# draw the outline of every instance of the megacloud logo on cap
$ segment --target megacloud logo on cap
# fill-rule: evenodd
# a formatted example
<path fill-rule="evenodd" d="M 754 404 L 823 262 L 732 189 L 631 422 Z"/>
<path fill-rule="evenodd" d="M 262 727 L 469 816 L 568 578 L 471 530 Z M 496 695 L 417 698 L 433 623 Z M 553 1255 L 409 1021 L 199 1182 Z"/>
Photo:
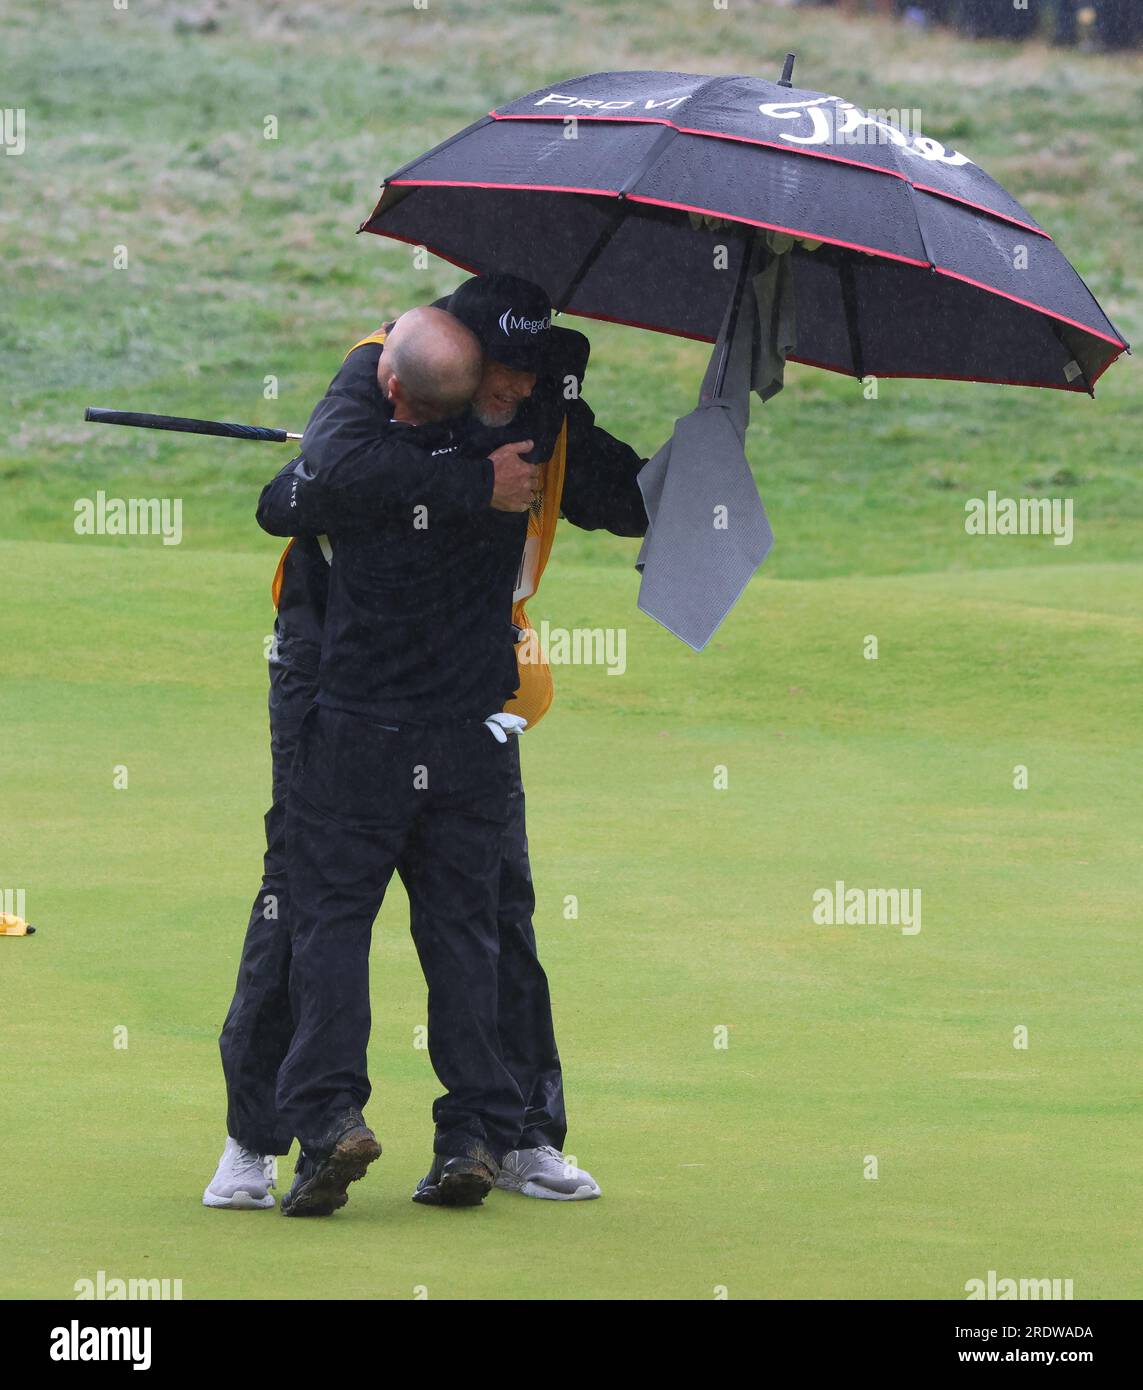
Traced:
<path fill-rule="evenodd" d="M 550 326 L 550 315 L 540 319 L 527 319 L 514 316 L 511 305 L 499 319 L 499 325 L 503 333 L 507 336 L 514 331 L 522 331 L 534 334 L 547 330 Z"/>

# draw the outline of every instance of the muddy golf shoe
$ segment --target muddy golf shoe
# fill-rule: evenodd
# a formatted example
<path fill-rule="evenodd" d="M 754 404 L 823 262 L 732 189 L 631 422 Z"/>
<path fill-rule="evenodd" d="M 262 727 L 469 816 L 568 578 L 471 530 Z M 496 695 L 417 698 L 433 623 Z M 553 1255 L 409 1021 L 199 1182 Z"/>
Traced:
<path fill-rule="evenodd" d="M 275 1200 L 270 1190 L 275 1186 L 275 1159 L 273 1155 L 263 1155 L 245 1148 L 229 1136 L 215 1174 L 203 1195 L 203 1206 L 239 1210 L 269 1209 L 274 1206 Z"/>
<path fill-rule="evenodd" d="M 505 1155 L 496 1184 L 498 1188 L 534 1198 L 567 1201 L 597 1198 L 601 1195 L 601 1190 L 590 1174 L 576 1166 L 574 1160 L 566 1158 L 560 1151 L 550 1145 L 537 1148 L 515 1150 Z"/>
<path fill-rule="evenodd" d="M 452 1207 L 479 1206 L 496 1181 L 498 1166 L 492 1156 L 483 1149 L 474 1149 L 470 1155 L 464 1156 L 435 1155 L 430 1171 L 418 1184 L 411 1199 L 419 1204 Z"/>
<path fill-rule="evenodd" d="M 280 1205 L 283 1216 L 327 1216 L 346 1205 L 348 1184 L 363 1177 L 368 1167 L 383 1151 L 372 1131 L 367 1127 L 359 1109 L 345 1112 L 324 1136 L 321 1145 L 312 1153 L 301 1153 L 296 1163 L 294 1183 Z"/>

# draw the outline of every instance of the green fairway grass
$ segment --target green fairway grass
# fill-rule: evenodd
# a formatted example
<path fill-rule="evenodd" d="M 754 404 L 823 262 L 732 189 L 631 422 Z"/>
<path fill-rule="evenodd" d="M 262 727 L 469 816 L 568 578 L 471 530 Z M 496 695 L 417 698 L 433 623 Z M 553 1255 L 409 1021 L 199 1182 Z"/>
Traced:
<path fill-rule="evenodd" d="M 0 565 L 5 603 L 0 716 L 0 889 L 24 887 L 36 937 L 0 940 L 5 1196 L 0 1205 L 0 1297 L 71 1298 L 81 1278 L 180 1278 L 184 1298 L 961 1298 L 974 1277 L 1071 1278 L 1077 1299 L 1143 1296 L 1138 1203 L 1143 602 L 1140 374 L 1129 358 L 1106 373 L 1094 402 L 1061 393 L 915 381 L 881 382 L 877 401 L 843 378 L 795 366 L 780 397 L 754 410 L 750 452 L 778 540 L 773 553 L 707 651 L 696 655 L 637 611 L 636 542 L 561 529 L 532 621 L 627 630 L 626 673 L 557 666 L 555 708 L 523 744 L 540 952 L 551 979 L 571 1124 L 567 1147 L 604 1187 L 598 1203 L 539 1203 L 496 1191 L 478 1211 L 427 1210 L 408 1201 L 430 1158 L 435 1077 L 415 1038 L 426 996 L 396 884 L 374 934 L 371 1120 L 386 1152 L 335 1219 L 310 1223 L 200 1206 L 226 1134 L 218 1045 L 259 867 L 269 783 L 265 656 L 276 545 L 252 521 L 259 486 L 288 456 L 283 449 L 84 425 L 87 403 L 300 428 L 348 345 L 391 313 L 455 285 L 454 268 L 411 269 L 410 249 L 353 234 L 385 173 L 505 98 L 564 75 L 622 66 L 777 74 L 786 48 L 799 52 L 795 81 L 875 106 L 923 109 L 924 129 L 981 161 L 1052 231 L 1128 338 L 1140 338 L 1140 59 L 968 43 L 815 10 L 609 4 L 403 7 L 223 4 L 217 30 L 185 32 L 186 5 L 94 9 L 68 1 L 5 17 L 4 105 L 28 108 L 28 152 L 0 160 L 0 360 L 8 418 L 0 446 Z M 708 351 L 667 337 L 572 320 L 594 343 L 586 394 L 602 423 L 649 454 L 693 403 Z M 1076 541 L 966 536 L 965 502 L 987 493 L 1075 499 Z M 183 542 L 75 535 L 74 504 L 96 493 L 183 500 Z M 813 924 L 813 893 L 835 884 L 922 890 L 922 929 Z M 279 116 L 279 141 L 262 140 L 265 115 Z M 129 246 L 130 269 L 111 269 L 116 244 Z"/>
<path fill-rule="evenodd" d="M 712 651 L 697 659 L 630 611 L 635 585 L 621 564 L 553 564 L 544 612 L 631 626 L 625 677 L 584 666 L 560 670 L 558 710 L 524 742 L 542 953 L 551 976 L 573 1120 L 569 1148 L 597 1172 L 607 1195 L 598 1204 L 552 1205 L 496 1193 L 479 1212 L 426 1211 L 407 1200 L 429 1157 L 434 1076 L 413 1040 L 425 999 L 399 891 L 385 905 L 374 953 L 373 1118 L 387 1153 L 330 1223 L 285 1223 L 275 1214 L 210 1212 L 197 1204 L 223 1138 L 223 1097 L 214 1039 L 228 1000 L 246 903 L 254 895 L 266 772 L 262 707 L 265 560 L 188 553 L 176 587 L 160 554 L 26 543 L 0 551 L 21 586 L 0 709 L 6 730 L 7 858 L 34 889 L 39 936 L 1 942 L 9 1071 L 4 1093 L 7 1164 L 31 1179 L 10 1185 L 0 1224 L 16 1254 L 0 1277 L 8 1295 L 68 1296 L 78 1277 L 182 1277 L 186 1297 L 448 1296 L 713 1297 L 954 1297 L 987 1269 L 1072 1277 L 1079 1297 L 1140 1293 L 1129 1200 L 1140 1135 L 1133 1095 L 1138 1063 L 1138 728 L 1124 653 L 1141 639 L 1136 570 L 1126 566 L 1027 567 L 998 574 L 754 584 Z M 811 925 L 811 892 L 836 880 L 922 888 L 922 931 Z M 860 655 L 868 631 L 881 637 L 876 663 Z M 112 766 L 127 764 L 129 788 L 112 790 Z M 1029 767 L 1029 790 L 1012 790 L 1015 764 Z M 1030 1029 L 1026 1052 L 1011 1046 L 1016 1025 Z M 880 1177 L 863 1179 L 864 1156 L 878 1157 Z"/>

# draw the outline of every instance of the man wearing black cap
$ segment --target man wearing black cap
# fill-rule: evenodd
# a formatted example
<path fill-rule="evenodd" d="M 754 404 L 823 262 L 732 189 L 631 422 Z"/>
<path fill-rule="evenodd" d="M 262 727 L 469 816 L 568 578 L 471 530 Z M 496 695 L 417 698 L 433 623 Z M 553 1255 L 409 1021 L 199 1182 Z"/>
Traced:
<path fill-rule="evenodd" d="M 311 536 L 289 549 L 275 581 L 279 612 L 271 661 L 271 718 L 276 801 L 267 817 L 268 843 L 264 881 L 251 917 L 235 999 L 221 1041 L 229 1095 L 227 1151 L 203 1200 L 214 1206 L 270 1206 L 265 1156 L 287 1151 L 291 1136 L 276 1108 L 275 1077 L 293 1029 L 287 1002 L 289 967 L 289 901 L 284 852 L 282 790 L 302 714 L 312 698 L 317 648 L 322 636 L 329 577 L 330 540 Z M 468 280 L 447 302 L 450 312 L 473 329 L 487 352 L 467 448 L 492 452 L 507 440 L 535 436 L 546 479 L 547 517 L 542 495 L 529 515 L 527 542 L 516 589 L 516 616 L 526 619 L 521 602 L 535 589 L 550 545 L 550 526 L 561 509 L 577 525 L 639 535 L 646 525 L 635 477 L 642 460 L 596 426 L 589 408 L 577 397 L 589 346 L 582 335 L 551 328 L 547 303 L 539 288 L 511 276 Z M 558 1154 L 566 1131 L 559 1060 L 553 1035 L 547 981 L 536 957 L 531 921 L 533 903 L 516 742 L 507 740 L 510 816 L 503 837 L 499 881 L 499 1032 L 505 1043 L 504 1060 L 521 1092 L 526 1109 L 521 1133 L 500 1174 L 499 1185 L 528 1195 L 562 1199 L 598 1195 L 597 1185 Z M 336 390 L 360 391 L 370 385 L 381 353 L 382 334 L 357 344 L 306 433 L 306 463 L 313 468 L 323 461 L 321 430 L 336 414 Z M 550 701 L 550 676 L 545 665 L 520 667 L 533 689 L 528 714 L 534 721 Z M 417 1200 L 440 1200 L 439 1171 L 420 1185 Z M 421 902 L 411 893 L 415 935 Z"/>

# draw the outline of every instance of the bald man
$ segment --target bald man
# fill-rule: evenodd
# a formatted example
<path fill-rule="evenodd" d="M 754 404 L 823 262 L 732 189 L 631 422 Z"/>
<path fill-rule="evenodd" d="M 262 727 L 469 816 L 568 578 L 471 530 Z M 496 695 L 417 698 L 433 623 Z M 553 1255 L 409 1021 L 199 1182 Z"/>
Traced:
<path fill-rule="evenodd" d="M 415 425 L 426 424 L 460 415 L 470 403 L 481 380 L 484 356 L 475 335 L 446 311 L 427 306 L 410 309 L 397 320 L 388 336 L 386 355 L 377 361 L 377 386 L 392 407 L 392 420 Z"/>
<path fill-rule="evenodd" d="M 512 767 L 502 711 L 518 685 L 511 603 L 537 470 L 519 460 L 532 441 L 505 446 L 492 456 L 467 456 L 448 421 L 469 403 L 482 373 L 481 349 L 469 329 L 443 310 L 420 308 L 398 318 L 377 368 L 376 392 L 335 381 L 310 418 L 299 458 L 266 487 L 259 504 L 259 523 L 274 534 L 324 533 L 332 556 L 317 698 L 303 721 L 286 802 L 293 1035 L 278 1074 L 277 1101 L 282 1124 L 302 1145 L 295 1181 L 281 1205 L 285 1216 L 329 1215 L 381 1151 L 361 1112 L 371 1092 L 365 1065 L 370 1023 L 368 960 L 372 924 L 394 871 L 399 871 L 413 905 L 412 932 L 429 988 L 429 1053 L 446 1093 L 433 1108 L 446 1204 L 478 1202 L 522 1130 L 525 1104 L 502 1055 L 497 1019 L 499 870 Z"/>

